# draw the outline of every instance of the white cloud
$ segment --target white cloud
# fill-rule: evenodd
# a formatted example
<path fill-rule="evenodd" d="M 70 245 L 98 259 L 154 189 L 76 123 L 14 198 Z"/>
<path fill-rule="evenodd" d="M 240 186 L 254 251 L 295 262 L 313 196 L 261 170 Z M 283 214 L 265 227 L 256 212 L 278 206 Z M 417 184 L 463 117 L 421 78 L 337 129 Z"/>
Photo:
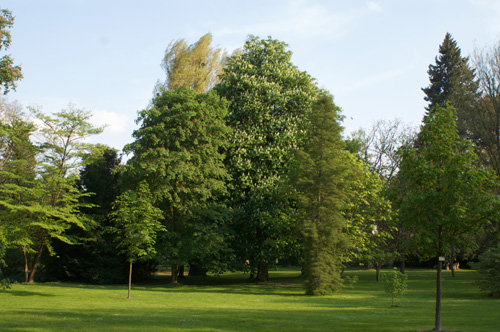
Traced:
<path fill-rule="evenodd" d="M 368 0 L 367 5 L 369 11 L 381 12 L 382 11 L 382 7 L 381 9 L 380 5 L 373 1 L 369 1 Z"/>
<path fill-rule="evenodd" d="M 126 116 L 120 115 L 116 113 L 105 110 L 92 110 L 92 115 L 91 122 L 98 126 L 106 126 L 105 131 L 114 134 L 120 134 L 125 133 L 130 131 L 130 128 L 134 126 L 134 120 Z"/>
<path fill-rule="evenodd" d="M 332 11 L 325 7 L 320 5 L 310 5 L 307 1 L 299 0 L 287 4 L 271 21 L 257 22 L 241 27 L 224 27 L 215 31 L 213 35 L 241 35 L 254 34 L 262 37 L 270 35 L 305 38 L 311 38 L 327 36 L 331 39 L 337 39 L 345 36 L 350 32 L 367 12 L 366 7 L 361 7 L 350 9 L 345 9 Z M 380 8 L 377 4 L 369 1 L 369 6 L 373 9 Z"/>

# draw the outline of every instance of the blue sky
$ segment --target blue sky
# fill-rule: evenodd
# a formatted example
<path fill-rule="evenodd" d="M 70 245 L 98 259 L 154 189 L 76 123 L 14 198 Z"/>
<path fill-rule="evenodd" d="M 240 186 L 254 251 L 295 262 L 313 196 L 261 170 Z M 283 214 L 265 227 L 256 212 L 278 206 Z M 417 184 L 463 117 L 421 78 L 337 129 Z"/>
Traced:
<path fill-rule="evenodd" d="M 148 106 L 156 80 L 165 78 L 160 63 L 166 46 L 173 40 L 185 37 L 192 44 L 208 31 L 213 34 L 214 44 L 230 52 L 242 46 L 250 33 L 264 38 L 268 36 L 287 42 L 293 54 L 292 62 L 318 80 L 318 85 L 330 91 L 345 115 L 344 127 L 346 135 L 360 127 L 369 129 L 376 120 L 401 118 L 405 123 L 419 125 L 425 110 L 421 88 L 428 85 L 427 69 L 438 53 L 438 47 L 447 32 L 452 34 L 465 55 L 471 54 L 476 47 L 492 46 L 500 40 L 500 0 L 351 0 L 231 1 L 227 0 L 199 1 L 191 0 L 177 1 L 36 0 L 4 0 L 0 7 L 11 9 L 16 18 L 12 33 L 13 43 L 8 51 L 22 66 L 25 78 L 20 82 L 17 91 L 8 94 L 9 101 L 17 100 L 25 106 L 39 106 L 47 113 L 59 111 L 71 102 L 80 108 L 92 110 L 95 124 L 108 124 L 107 130 L 92 140 L 121 150 L 125 144 L 131 142 L 138 110 Z"/>

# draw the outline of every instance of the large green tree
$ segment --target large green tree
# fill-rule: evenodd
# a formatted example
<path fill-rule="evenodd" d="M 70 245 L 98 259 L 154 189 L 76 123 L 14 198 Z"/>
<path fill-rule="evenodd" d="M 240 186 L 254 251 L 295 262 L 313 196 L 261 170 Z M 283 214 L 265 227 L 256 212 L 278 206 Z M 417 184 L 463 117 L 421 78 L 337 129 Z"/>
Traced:
<path fill-rule="evenodd" d="M 0 60 L 0 85 L 3 85 L 4 94 L 8 93 L 10 89 L 15 90 L 17 81 L 23 78 L 21 67 L 17 65 L 14 65 L 14 61 L 10 55 L 4 55 Z M 15 17 L 13 16 L 11 11 L 7 9 L 0 9 L 0 51 L 9 49 L 12 41 L 10 30 L 13 26 Z"/>
<path fill-rule="evenodd" d="M 156 93 L 161 93 L 161 88 L 173 90 L 183 87 L 191 88 L 199 93 L 204 93 L 211 89 L 217 82 L 219 73 L 221 72 L 225 53 L 219 48 L 215 48 L 211 46 L 212 40 L 212 35 L 208 32 L 195 43 L 189 46 L 185 39 L 180 39 L 170 43 L 167 48 L 161 65 L 166 74 L 166 78 L 164 82 L 159 81 L 155 89 Z"/>
<path fill-rule="evenodd" d="M 343 149 L 340 121 L 340 109 L 334 104 L 331 96 L 325 94 L 315 103 L 309 116 L 309 124 L 304 144 L 296 153 L 296 168 L 293 181 L 297 192 L 297 201 L 305 216 L 303 226 L 305 253 L 306 294 L 313 295 L 326 295 L 341 288 L 342 253 L 347 246 L 347 238 L 343 232 L 346 222 L 343 212 L 349 201 L 349 192 L 354 180 L 352 165 L 347 151 Z"/>
<path fill-rule="evenodd" d="M 445 256 L 453 246 L 463 246 L 467 235 L 484 227 L 498 216 L 498 198 L 490 192 L 498 185 L 495 174 L 476 165 L 476 155 L 470 142 L 460 139 L 457 130 L 454 109 L 447 104 L 443 107 L 437 107 L 425 117 L 420 134 L 420 144 L 416 147 L 408 147 L 402 151 L 403 155 L 398 176 L 402 183 L 399 194 L 400 200 L 398 205 L 402 220 L 407 221 L 413 230 L 413 240 L 422 257 L 437 259 L 438 256 Z M 437 265 L 436 309 L 435 330 L 441 332 L 441 260 Z"/>
<path fill-rule="evenodd" d="M 156 206 L 163 210 L 168 231 L 167 238 L 164 242 L 163 254 L 168 257 L 172 265 L 172 282 L 177 284 L 178 266 L 188 263 L 189 257 L 182 257 L 182 225 L 192 214 L 194 210 L 216 200 L 226 192 L 226 183 L 228 175 L 223 163 L 224 155 L 220 152 L 228 138 L 229 130 L 224 121 L 227 111 L 227 102 L 212 91 L 201 95 L 188 87 L 176 90 L 163 90 L 161 94 L 155 98 L 152 108 L 140 111 L 138 121 L 142 123 L 140 128 L 134 132 L 135 141 L 124 148 L 133 154 L 127 166 L 127 173 L 134 179 L 147 181 L 152 191 Z"/>
<path fill-rule="evenodd" d="M 430 83 L 428 87 L 422 89 L 426 96 L 424 100 L 429 101 L 428 112 L 432 112 L 439 109 L 435 106 L 442 105 L 446 102 L 456 109 L 457 124 L 457 128 L 461 137 L 465 137 L 467 130 L 469 114 L 472 109 L 477 98 L 477 91 L 478 85 L 475 79 L 474 70 L 469 67 L 469 57 L 462 57 L 460 49 L 450 33 L 447 33 L 442 44 L 439 47 L 439 55 L 435 60 L 435 65 L 430 64 L 428 72 Z"/>
<path fill-rule="evenodd" d="M 297 147 L 300 140 L 300 135 L 305 114 L 309 111 L 317 94 L 317 89 L 311 77 L 305 72 L 300 71 L 291 61 L 291 54 L 285 43 L 271 38 L 263 39 L 250 35 L 241 51 L 228 58 L 222 74 L 220 83 L 215 88 L 218 93 L 230 102 L 227 122 L 235 131 L 229 139 L 230 148 L 227 152 L 226 164 L 233 179 L 232 203 L 237 217 L 233 223 L 238 232 L 235 241 L 236 250 L 239 255 L 238 260 L 242 263 L 249 260 L 252 267 L 258 269 L 257 278 L 263 281 L 268 279 L 268 264 L 274 262 L 285 249 L 279 239 L 287 236 L 286 232 L 294 228 L 286 226 L 289 220 L 282 214 L 290 205 L 287 194 L 279 191 L 279 185 Z"/>

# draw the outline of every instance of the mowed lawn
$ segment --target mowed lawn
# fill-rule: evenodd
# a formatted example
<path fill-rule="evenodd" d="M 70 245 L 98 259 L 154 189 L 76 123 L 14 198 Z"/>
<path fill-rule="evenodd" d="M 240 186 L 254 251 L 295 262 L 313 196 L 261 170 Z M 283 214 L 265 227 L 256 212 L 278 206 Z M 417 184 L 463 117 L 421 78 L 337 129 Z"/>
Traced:
<path fill-rule="evenodd" d="M 355 285 L 346 287 L 341 293 L 324 297 L 303 296 L 302 281 L 297 270 L 288 269 L 271 272 L 272 283 L 252 284 L 246 282 L 248 275 L 234 272 L 223 276 L 184 280 L 183 285 L 169 286 L 166 279 L 147 284 L 137 284 L 132 287 L 132 300 L 126 300 L 127 286 L 96 286 L 80 284 L 52 283 L 28 285 L 15 284 L 12 289 L 0 292 L 0 331 L 253 331 L 415 331 L 430 330 L 434 327 L 435 271 L 427 270 L 409 270 L 408 290 L 403 296 L 400 307 L 392 308 L 390 296 L 383 291 L 383 284 L 375 281 L 375 271 L 357 270 L 346 271 L 346 275 L 360 277 Z M 451 331 L 462 331 L 495 332 L 500 331 L 500 300 L 490 298 L 478 290 L 474 283 L 476 272 L 460 270 L 453 279 L 449 271 L 444 271 L 443 291 L 443 329 Z"/>

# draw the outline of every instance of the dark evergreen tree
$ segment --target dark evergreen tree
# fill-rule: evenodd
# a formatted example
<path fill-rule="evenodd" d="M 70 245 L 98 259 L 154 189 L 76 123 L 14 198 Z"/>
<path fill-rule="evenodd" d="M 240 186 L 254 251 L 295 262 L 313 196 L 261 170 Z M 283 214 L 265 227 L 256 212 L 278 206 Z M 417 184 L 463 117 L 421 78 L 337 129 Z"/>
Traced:
<path fill-rule="evenodd" d="M 426 108 L 429 113 L 433 113 L 437 105 L 443 106 L 446 102 L 456 110 L 457 128 L 461 137 L 467 136 L 467 123 L 469 122 L 470 112 L 477 98 L 477 94 L 478 84 L 475 80 L 474 70 L 469 67 L 469 57 L 462 57 L 460 49 L 450 33 L 447 33 L 443 42 L 439 47 L 439 55 L 435 60 L 435 65 L 430 65 L 428 70 L 430 85 L 422 90 L 425 94 L 424 100 L 428 101 L 430 105 Z"/>
<path fill-rule="evenodd" d="M 343 215 L 343 210 L 347 208 L 350 190 L 355 178 L 351 173 L 354 169 L 349 158 L 349 152 L 343 149 L 343 145 L 341 137 L 340 114 L 340 109 L 334 104 L 331 96 L 323 95 L 314 106 L 310 115 L 310 125 L 308 129 L 304 146 L 297 152 L 296 165 L 292 176 L 297 192 L 297 199 L 300 207 L 304 214 L 303 230 L 305 246 L 305 260 L 306 294 L 313 295 L 328 295 L 341 287 L 342 251 L 347 245 L 347 239 L 342 230 L 347 225 Z"/>
<path fill-rule="evenodd" d="M 108 215 L 111 210 L 111 204 L 120 193 L 120 182 L 121 174 L 120 167 L 121 159 L 117 151 L 106 146 L 98 146 L 92 153 L 86 156 L 86 164 L 81 170 L 77 185 L 81 190 L 91 195 L 83 197 L 83 201 L 91 205 L 81 210 L 92 221 L 86 230 L 73 227 L 70 231 L 74 237 L 78 238 L 80 244 L 74 245 L 69 245 L 63 242 L 58 242 L 54 244 L 55 251 L 59 254 L 58 257 L 47 257 L 44 262 L 48 273 L 52 279 L 85 281 L 91 283 L 105 284 L 122 282 L 125 278 L 127 266 L 122 264 L 125 258 L 120 256 L 113 242 L 114 235 L 104 231 L 111 225 Z"/>

